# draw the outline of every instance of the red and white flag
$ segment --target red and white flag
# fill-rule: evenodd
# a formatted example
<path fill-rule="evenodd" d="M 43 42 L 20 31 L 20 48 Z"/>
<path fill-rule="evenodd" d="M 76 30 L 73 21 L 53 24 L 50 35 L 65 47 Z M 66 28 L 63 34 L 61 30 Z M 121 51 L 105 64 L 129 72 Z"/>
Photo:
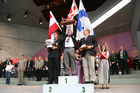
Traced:
<path fill-rule="evenodd" d="M 50 17 L 49 28 L 48 39 L 54 38 L 52 37 L 51 36 L 56 30 L 60 29 L 61 31 L 61 29 L 53 14 L 50 10 Z"/>
<path fill-rule="evenodd" d="M 75 0 L 73 0 L 73 2 L 71 8 L 67 17 L 67 19 L 73 19 L 74 16 L 78 14 L 78 10 Z"/>
<path fill-rule="evenodd" d="M 73 0 L 73 2 L 71 8 L 67 17 L 67 19 L 71 20 L 75 17 L 74 16 L 78 14 L 78 10 L 75 0 Z M 72 32 L 73 30 L 73 24 L 69 25 L 67 25 L 66 34 L 68 30 L 69 28 Z"/>

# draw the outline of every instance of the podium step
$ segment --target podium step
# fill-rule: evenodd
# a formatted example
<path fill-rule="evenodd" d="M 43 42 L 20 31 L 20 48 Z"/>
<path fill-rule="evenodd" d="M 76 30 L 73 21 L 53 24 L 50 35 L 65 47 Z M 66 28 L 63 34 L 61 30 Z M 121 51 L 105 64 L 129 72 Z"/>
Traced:
<path fill-rule="evenodd" d="M 49 84 L 43 85 L 43 93 L 94 93 L 94 85 L 92 84 L 78 84 L 78 80 L 79 82 L 78 77 L 79 76 L 59 76 L 58 81 L 59 79 L 58 84 Z"/>
<path fill-rule="evenodd" d="M 59 84 L 50 84 L 48 85 L 43 85 L 43 93 L 94 93 L 94 85 L 92 84 L 75 84 L 74 85 L 70 84 L 72 85 L 68 84 L 61 85 Z"/>
<path fill-rule="evenodd" d="M 78 80 L 79 82 L 78 77 L 79 76 L 59 76 L 58 80 L 58 84 L 62 85 L 65 84 L 73 84 L 71 85 L 75 84 L 78 84 Z"/>

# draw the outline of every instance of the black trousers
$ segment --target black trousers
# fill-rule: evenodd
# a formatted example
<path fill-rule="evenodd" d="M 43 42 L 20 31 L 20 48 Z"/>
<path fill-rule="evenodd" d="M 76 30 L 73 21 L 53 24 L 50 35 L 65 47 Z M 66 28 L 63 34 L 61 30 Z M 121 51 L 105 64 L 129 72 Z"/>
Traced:
<path fill-rule="evenodd" d="M 27 68 L 26 71 L 28 79 L 29 78 L 32 76 L 32 68 Z"/>
<path fill-rule="evenodd" d="M 118 69 L 117 64 L 112 64 L 112 72 L 113 76 L 115 73 L 118 74 Z"/>
<path fill-rule="evenodd" d="M 125 70 L 127 75 L 128 73 L 129 75 L 129 71 L 128 62 L 122 59 L 120 60 L 121 66 L 121 70 L 123 75 L 124 73 Z"/>
<path fill-rule="evenodd" d="M 49 79 L 49 83 L 51 83 L 55 82 L 57 85 L 58 81 L 58 77 L 60 74 L 60 57 L 48 57 L 48 65 Z"/>
<path fill-rule="evenodd" d="M 41 76 L 42 78 L 41 73 L 42 75 L 42 70 L 41 69 L 37 69 L 36 71 L 36 75 L 37 81 L 41 81 Z"/>
<path fill-rule="evenodd" d="M 139 71 L 140 69 L 140 64 L 139 59 L 133 59 L 133 63 L 134 69 L 135 71 L 138 65 L 138 67 Z"/>

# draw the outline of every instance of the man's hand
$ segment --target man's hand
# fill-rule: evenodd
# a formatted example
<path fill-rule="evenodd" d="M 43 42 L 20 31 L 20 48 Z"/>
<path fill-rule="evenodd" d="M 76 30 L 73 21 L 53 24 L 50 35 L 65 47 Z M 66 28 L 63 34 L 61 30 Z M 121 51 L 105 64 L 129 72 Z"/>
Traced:
<path fill-rule="evenodd" d="M 113 65 L 115 62 L 112 62 Z"/>
<path fill-rule="evenodd" d="M 79 53 L 79 50 L 78 49 L 75 51 Z"/>
<path fill-rule="evenodd" d="M 81 48 L 78 50 L 83 51 L 83 49 Z"/>
<path fill-rule="evenodd" d="M 58 47 L 54 46 L 52 48 L 53 50 L 57 48 Z"/>
<path fill-rule="evenodd" d="M 93 48 L 92 44 L 91 46 L 87 46 L 87 49 L 89 49 Z"/>

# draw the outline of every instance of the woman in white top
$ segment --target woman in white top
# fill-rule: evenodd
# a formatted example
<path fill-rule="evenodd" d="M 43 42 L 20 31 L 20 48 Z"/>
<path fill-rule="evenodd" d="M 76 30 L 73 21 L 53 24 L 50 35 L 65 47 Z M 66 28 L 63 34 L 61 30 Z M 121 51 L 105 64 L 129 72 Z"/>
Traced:
<path fill-rule="evenodd" d="M 11 62 L 7 62 L 9 63 L 7 64 L 5 69 L 6 71 L 6 84 L 8 84 L 9 86 L 10 82 L 11 72 L 13 68 L 13 64 L 12 66 Z"/>

